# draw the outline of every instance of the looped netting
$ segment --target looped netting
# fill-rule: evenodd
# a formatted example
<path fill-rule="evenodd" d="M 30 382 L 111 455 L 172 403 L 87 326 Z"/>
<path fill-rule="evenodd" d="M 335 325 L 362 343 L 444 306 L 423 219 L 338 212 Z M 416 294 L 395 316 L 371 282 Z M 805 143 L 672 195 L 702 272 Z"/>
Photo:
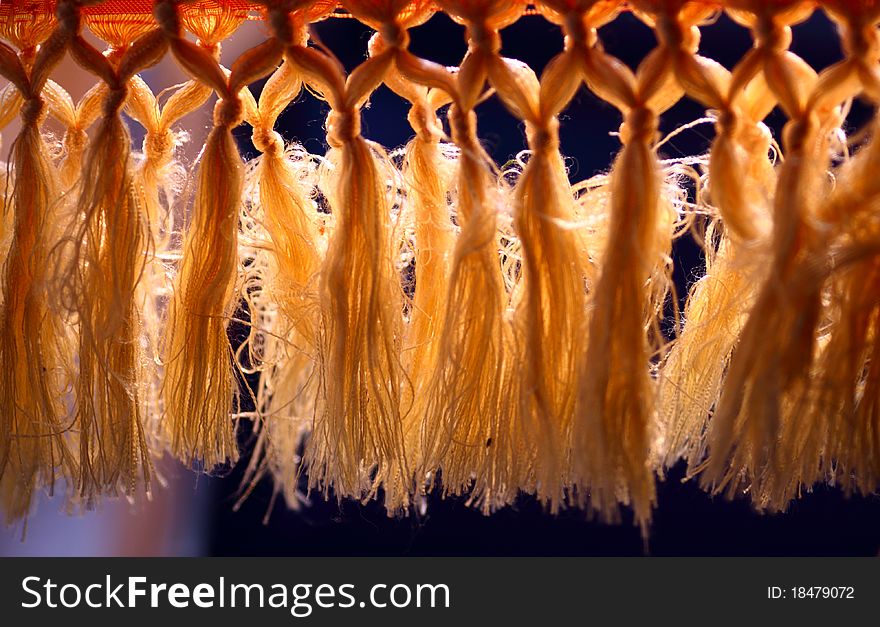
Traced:
<path fill-rule="evenodd" d="M 242 496 L 268 475 L 292 508 L 310 491 L 339 498 L 382 499 L 392 515 L 421 506 L 428 491 L 460 496 L 487 514 L 532 493 L 553 512 L 565 506 L 587 507 L 613 522 L 626 506 L 646 533 L 656 501 L 655 479 L 683 459 L 690 477 L 711 492 L 746 496 L 761 510 L 778 510 L 818 482 L 872 494 L 880 482 L 880 155 L 872 119 L 852 142 L 844 131 L 852 102 L 880 100 L 880 3 L 872 0 L 547 0 L 530 4 L 514 0 L 196 0 L 1 0 L 0 5 L 0 128 L 20 121 L 2 175 L 0 348 L 0 500 L 8 522 L 26 518 L 38 493 L 62 484 L 70 508 L 91 507 L 101 496 L 150 494 L 156 479 L 153 461 L 167 451 L 192 468 L 209 472 L 237 462 L 242 443 L 248 450 Z M 582 89 L 619 114 L 619 151 L 605 173 L 572 181 L 560 148 L 561 118 Z M 683 100 L 698 104 L 715 131 L 707 154 L 661 160 L 663 117 Z M 561 29 L 565 43 L 540 74 L 504 52 L 504 29 L 521 19 L 547 20 Z M 401 149 L 372 142 L 361 111 L 383 84 L 407 103 L 411 141 Z M 410 48 L 416 29 L 440 10 L 463 27 L 468 52 L 455 68 L 416 55 Z M 819 72 L 792 51 L 793 27 L 820 10 L 837 26 L 843 59 Z M 491 98 L 503 104 L 523 129 L 523 152 L 506 165 L 493 162 L 480 139 L 481 104 Z M 318 155 L 275 130 L 280 114 L 301 102 L 304 91 L 326 102 L 326 153 Z M 332 17 L 354 18 L 374 30 L 364 60 L 349 72 L 311 26 Z M 602 29 L 625 11 L 653 30 L 657 45 L 633 68 L 604 49 Z M 701 30 L 724 14 L 752 35 L 753 44 L 731 68 L 700 54 Z M 702 244 L 704 267 L 680 308 L 673 280 L 673 242 L 684 235 Z M 193 168 L 184 168 L 185 116 L 213 106 L 210 130 Z M 263 20 L 264 41 L 221 64 L 221 45 L 247 20 Z M 189 78 L 159 93 L 140 75 L 170 55 Z M 94 77 L 94 86 L 75 102 L 58 67 L 67 55 Z M 247 124 L 257 156 L 245 162 L 232 131 Z M 776 134 L 766 120 L 779 111 L 786 120 Z"/>

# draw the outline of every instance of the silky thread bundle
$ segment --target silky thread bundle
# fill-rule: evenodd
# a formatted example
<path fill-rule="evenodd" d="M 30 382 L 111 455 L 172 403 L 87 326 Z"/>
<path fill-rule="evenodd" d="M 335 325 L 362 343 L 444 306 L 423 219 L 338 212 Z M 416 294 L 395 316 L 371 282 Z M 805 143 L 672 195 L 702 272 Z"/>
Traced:
<path fill-rule="evenodd" d="M 254 423 L 241 498 L 267 476 L 292 508 L 310 492 L 362 500 L 381 497 L 390 514 L 409 513 L 431 490 L 462 497 L 487 514 L 531 493 L 553 513 L 566 506 L 586 507 L 615 522 L 624 506 L 647 535 L 656 498 L 655 480 L 680 461 L 709 492 L 748 496 L 757 509 L 776 511 L 820 481 L 871 494 L 880 480 L 880 247 L 877 122 L 871 121 L 863 145 L 844 149 L 842 128 L 852 99 L 880 99 L 880 5 L 871 1 L 546 0 L 533 4 L 495 0 L 312 0 L 56 0 L 4 0 L 0 5 L 0 129 L 21 118 L 4 174 L 0 356 L 8 366 L 0 379 L 0 497 L 7 522 L 26 519 L 39 494 L 64 481 L 67 507 L 91 507 L 104 495 L 150 496 L 154 461 L 166 452 L 204 472 L 238 462 L 242 420 Z M 620 151 L 607 172 L 585 182 L 570 180 L 560 146 L 560 118 L 582 86 L 621 113 Z M 660 120 L 683 97 L 706 107 L 716 133 L 707 153 L 686 161 L 661 159 Z M 503 54 L 503 28 L 536 12 L 562 29 L 566 43 L 541 74 Z M 413 138 L 402 151 L 377 145 L 361 132 L 361 109 L 383 84 L 407 102 Z M 526 148 L 512 168 L 500 168 L 481 145 L 477 106 L 495 96 L 524 127 Z M 411 53 L 409 33 L 441 10 L 464 27 L 468 50 L 458 67 L 444 67 Z M 821 7 L 838 27 L 845 58 L 819 73 L 791 52 L 792 28 Z M 305 90 L 327 102 L 327 155 L 314 155 L 274 130 L 279 116 Z M 310 24 L 345 13 L 374 29 L 366 59 L 350 73 L 312 34 Z M 633 70 L 603 49 L 600 28 L 629 10 L 657 33 L 657 47 Z M 754 46 L 729 70 L 698 53 L 702 27 L 722 10 L 753 35 Z M 671 278 L 673 242 L 691 228 L 704 247 L 705 273 L 692 287 L 679 320 Z M 215 94 L 213 125 L 191 174 L 181 164 L 179 119 L 206 103 Z M 170 54 L 189 76 L 162 105 L 139 73 Z M 266 39 L 223 67 L 219 47 L 248 18 L 266 21 Z M 52 70 L 68 52 L 97 82 L 76 104 Z M 245 164 L 232 133 L 248 123 L 258 155 Z M 788 120 L 777 142 L 764 121 L 777 106 Z M 146 130 L 143 146 L 136 152 L 123 113 Z M 229 341 L 232 321 L 248 324 L 245 342 Z M 49 119 L 64 130 L 57 150 L 48 130 Z M 103 54 L 84 38 L 85 28 L 108 46 Z M 249 88 L 268 76 L 258 98 Z"/>

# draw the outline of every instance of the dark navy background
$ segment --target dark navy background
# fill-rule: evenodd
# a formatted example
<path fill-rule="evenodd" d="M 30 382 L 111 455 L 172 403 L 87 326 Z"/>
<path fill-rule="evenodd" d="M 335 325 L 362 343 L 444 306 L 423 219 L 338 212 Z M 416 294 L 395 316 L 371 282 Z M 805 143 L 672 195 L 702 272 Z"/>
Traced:
<path fill-rule="evenodd" d="M 315 499 L 299 512 L 288 511 L 279 498 L 266 525 L 262 522 L 271 502 L 272 486 L 265 481 L 236 513 L 232 508 L 241 473 L 235 470 L 228 477 L 207 479 L 208 488 L 214 492 L 209 552 L 218 555 L 642 555 L 646 549 L 638 530 L 629 518 L 619 527 L 590 522 L 582 511 L 567 511 L 555 517 L 546 514 L 533 499 L 524 497 L 515 505 L 488 518 L 466 507 L 462 501 L 431 496 L 426 515 L 389 520 L 380 504 L 330 503 Z M 681 468 L 657 486 L 659 499 L 647 551 L 651 555 L 877 555 L 880 544 L 880 497 L 845 499 L 837 489 L 822 487 L 798 500 L 785 515 L 758 515 L 744 501 L 730 502 L 705 495 L 692 483 L 681 483 Z M 618 112 L 582 88 L 561 119 L 562 150 L 568 159 L 572 180 L 582 180 L 608 168 L 620 144 L 610 133 L 621 124 Z M 523 18 L 502 32 L 504 54 L 523 60 L 538 72 L 563 47 L 559 28 L 537 16 Z M 387 147 L 402 146 L 412 134 L 406 120 L 407 105 L 383 87 L 376 93 L 364 114 L 363 135 Z M 525 147 L 522 127 L 494 97 L 479 107 L 479 135 L 498 164 L 504 163 Z M 466 49 L 462 28 L 441 14 L 412 32 L 412 52 L 448 65 L 458 65 Z M 313 153 L 324 154 L 325 105 L 304 94 L 281 116 L 278 128 L 287 139 L 302 142 Z M 820 13 L 795 29 L 793 50 L 818 70 L 840 59 L 839 39 L 832 24 Z M 651 30 L 626 13 L 600 31 L 606 49 L 633 67 L 656 45 Z M 316 26 L 319 37 L 350 69 L 363 60 L 370 31 L 354 20 L 334 19 Z M 748 32 L 723 17 L 703 30 L 701 53 L 731 67 L 752 44 Z M 712 125 L 701 125 L 664 145 L 661 156 L 671 157 L 703 153 L 712 137 Z M 698 251 L 685 239 L 675 247 L 676 286 L 681 295 L 702 270 Z M 685 99 L 663 116 L 661 131 L 668 132 L 705 114 L 699 106 Z M 256 154 L 249 140 L 249 129 L 242 127 L 239 132 L 241 150 L 249 157 Z M 865 118 L 866 107 L 856 105 L 848 130 L 855 130 Z M 777 135 L 784 118 L 776 111 L 767 121 Z M 245 451 L 253 446 L 246 432 L 241 436 Z"/>

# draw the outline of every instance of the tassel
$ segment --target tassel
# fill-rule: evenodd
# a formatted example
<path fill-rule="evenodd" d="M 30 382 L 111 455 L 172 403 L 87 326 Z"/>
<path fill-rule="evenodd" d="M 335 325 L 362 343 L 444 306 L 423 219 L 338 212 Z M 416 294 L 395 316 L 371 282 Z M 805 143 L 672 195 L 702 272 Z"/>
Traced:
<path fill-rule="evenodd" d="M 826 225 L 824 249 L 828 251 L 830 276 L 819 275 L 815 281 L 827 282 L 826 313 L 828 333 L 820 336 L 816 365 L 811 374 L 816 390 L 805 421 L 828 431 L 821 446 L 820 478 L 841 485 L 847 494 L 857 491 L 866 494 L 872 494 L 880 483 L 880 328 L 880 263 L 876 217 L 880 199 L 880 185 L 875 174 L 880 164 L 880 145 L 877 140 L 877 120 L 871 124 L 872 136 L 869 143 L 835 173 L 836 186 L 818 209 L 819 223 Z M 838 86 L 857 80 L 850 88 L 876 103 L 880 98 L 880 81 L 875 70 L 880 56 L 880 36 L 877 31 L 880 7 L 836 2 L 829 7 L 830 16 L 839 24 L 846 60 L 837 66 Z M 848 95 L 845 91 L 834 98 Z"/>
<path fill-rule="evenodd" d="M 171 435 L 171 448 L 176 456 L 189 465 L 201 462 L 207 470 L 237 458 L 233 423 L 230 417 L 234 399 L 234 378 L 230 361 L 231 351 L 225 331 L 235 303 L 234 294 L 236 274 L 238 213 L 242 183 L 242 168 L 230 128 L 236 121 L 231 109 L 227 118 L 216 117 L 216 123 L 206 143 L 199 169 L 198 187 L 193 207 L 193 218 L 183 244 L 184 255 L 174 284 L 168 317 L 169 334 L 164 354 L 165 377 L 164 390 L 166 418 Z M 223 115 L 222 103 L 216 116 Z"/>
<path fill-rule="evenodd" d="M 0 72 L 21 94 L 20 112 L 22 128 L 12 150 L 11 198 L 5 200 L 3 209 L 13 211 L 12 238 L 3 268 L 2 304 L 0 308 L 0 357 L 8 366 L 0 375 L 0 405 L 3 409 L 0 419 L 0 501 L 8 524 L 27 517 L 36 491 L 46 489 L 51 494 L 57 479 L 73 477 L 76 472 L 69 434 L 70 425 L 65 416 L 65 398 L 71 374 L 69 338 L 62 319 L 51 307 L 47 290 L 50 270 L 49 259 L 60 235 L 54 216 L 53 201 L 58 198 L 57 173 L 51 163 L 39 128 L 45 114 L 45 105 L 40 93 L 51 69 L 61 60 L 68 43 L 68 30 L 57 30 L 46 40 L 26 40 L 12 36 L 7 24 L 3 24 L 3 36 L 32 52 L 43 41 L 36 57 L 20 56 L 4 44 L 0 44 Z M 48 35 L 36 29 L 32 36 Z"/>
<path fill-rule="evenodd" d="M 653 315 L 657 308 L 648 300 L 645 288 L 668 244 L 661 239 L 661 177 L 651 145 L 654 115 L 649 109 L 635 108 L 627 116 L 624 147 L 612 170 L 611 189 L 611 217 L 609 239 L 594 294 L 578 402 L 576 435 L 584 464 L 586 484 L 590 486 L 591 504 L 608 519 L 615 519 L 618 500 L 632 504 L 639 524 L 646 527 L 655 498 L 653 477 L 645 462 L 648 452 L 655 390 L 648 371 L 652 353 L 645 331 L 645 317 Z"/>
<path fill-rule="evenodd" d="M 261 225 L 261 236 L 270 250 L 255 252 L 256 258 L 246 262 L 254 269 L 255 289 L 249 299 L 252 319 L 257 321 L 252 327 L 248 348 L 256 353 L 247 361 L 262 364 L 257 402 L 259 419 L 254 428 L 259 432 L 255 450 L 242 483 L 245 496 L 268 471 L 290 507 L 297 508 L 302 498 L 297 488 L 301 469 L 299 462 L 304 439 L 310 429 L 318 394 L 319 305 L 318 294 L 318 276 L 325 244 L 319 231 L 318 213 L 300 172 L 309 162 L 295 161 L 295 151 L 286 152 L 283 140 L 273 128 L 280 113 L 300 92 L 302 84 L 292 64 L 286 60 L 268 80 L 260 96 L 258 120 L 251 140 L 262 154 L 252 172 L 253 183 L 258 189 L 256 222 Z"/>
<path fill-rule="evenodd" d="M 618 518 L 618 503 L 631 504 L 637 522 L 645 535 L 655 500 L 654 476 L 648 461 L 655 420 L 655 383 L 650 374 L 652 360 L 658 356 L 661 336 L 657 321 L 669 283 L 666 266 L 670 254 L 673 226 L 672 208 L 664 195 L 662 176 L 653 146 L 657 129 L 657 115 L 680 99 L 681 93 L 668 66 L 667 48 L 662 45 L 641 63 L 637 76 L 595 47 L 596 35 L 589 21 L 570 21 L 568 31 L 573 46 L 581 52 L 581 70 L 590 89 L 625 113 L 621 134 L 623 146 L 610 174 L 610 220 L 599 275 L 593 294 L 586 350 L 582 359 L 573 439 L 579 462 L 577 471 L 581 485 L 589 488 L 590 505 L 608 521 Z"/>
<path fill-rule="evenodd" d="M 326 401 L 318 416 L 306 453 L 312 487 L 333 487 L 339 496 L 366 496 L 375 490 L 367 474 L 375 468 L 375 476 L 389 481 L 387 467 L 399 467 L 401 476 L 408 476 L 402 430 L 402 410 L 400 404 L 401 367 L 400 360 L 402 296 L 394 263 L 388 192 L 376 149 L 360 136 L 358 106 L 381 80 L 388 63 L 388 56 L 368 59 L 340 90 L 330 97 L 331 112 L 328 122 L 329 163 L 333 164 L 332 177 L 323 191 L 328 196 L 335 223 L 321 274 L 322 358 L 323 364 L 322 383 Z M 342 83 L 338 69 L 332 84 Z"/>
<path fill-rule="evenodd" d="M 143 274 L 139 283 L 136 298 L 143 322 L 145 341 L 142 362 L 146 371 L 142 402 L 148 441 L 152 448 L 161 449 L 165 446 L 161 424 L 163 405 L 161 397 L 161 344 L 167 303 L 172 293 L 168 269 L 175 252 L 175 226 L 173 209 L 185 176 L 182 166 L 174 160 L 174 150 L 179 140 L 172 129 L 173 124 L 183 116 L 199 108 L 211 94 L 210 88 L 195 81 L 187 81 L 169 97 L 164 107 L 160 108 L 149 87 L 137 76 L 129 82 L 129 96 L 126 103 L 126 111 L 146 129 L 141 161 L 134 174 L 134 186 L 143 214 L 147 231 L 146 254 Z"/>
<path fill-rule="evenodd" d="M 515 495 L 513 430 L 503 423 L 512 413 L 515 390 L 504 385 L 513 384 L 509 362 L 513 338 L 504 316 L 509 300 L 499 258 L 500 247 L 495 213 L 501 205 L 491 161 L 477 140 L 475 108 L 487 79 L 487 64 L 499 44 L 496 30 L 513 11 L 517 16 L 523 6 L 505 7 L 500 15 L 486 16 L 486 32 L 480 31 L 478 21 L 482 18 L 457 2 L 443 3 L 442 8 L 468 24 L 469 49 L 455 82 L 445 88 L 453 103 L 448 113 L 453 140 L 459 149 L 457 180 L 457 220 L 460 227 L 451 262 L 448 292 L 435 369 L 432 375 L 422 440 L 423 462 L 425 469 L 441 468 L 444 493 L 453 494 L 470 493 L 470 502 L 487 512 L 510 501 Z"/>
<path fill-rule="evenodd" d="M 820 249 L 828 251 L 828 265 L 817 269 L 813 280 L 825 291 L 824 325 L 828 332 L 818 334 L 816 362 L 810 373 L 813 384 L 803 419 L 821 439 L 819 444 L 813 444 L 820 459 L 807 462 L 819 465 L 818 478 L 840 484 L 848 494 L 857 491 L 870 494 L 880 482 L 880 441 L 878 437 L 878 394 L 880 387 L 877 369 L 880 272 L 877 255 L 880 242 L 875 218 L 880 192 L 874 172 L 880 163 L 880 147 L 875 138 L 836 173 L 837 186 L 817 209 L 818 218 L 826 225 L 826 241 Z"/>
<path fill-rule="evenodd" d="M 557 116 L 570 101 L 581 82 L 576 54 L 569 48 L 549 63 L 540 83 L 530 69 L 513 60 L 496 57 L 490 67 L 489 78 L 502 100 L 516 117 L 525 121 L 531 154 L 515 190 L 515 226 L 522 246 L 523 264 L 522 292 L 513 321 L 518 347 L 522 350 L 516 360 L 520 369 L 518 421 L 525 425 L 523 437 L 530 443 L 529 466 L 534 468 L 536 487 L 540 499 L 549 504 L 552 512 L 557 512 L 571 478 L 571 430 L 575 404 L 578 358 L 587 335 L 587 290 L 593 279 L 586 242 L 575 226 L 574 201 L 559 149 Z M 522 475 L 517 482 L 524 486 L 529 475 Z"/>
<path fill-rule="evenodd" d="M 874 173 L 880 164 L 880 146 L 875 137 L 838 175 L 839 185 L 819 210 L 835 226 L 830 254 L 832 275 L 829 279 L 830 327 L 822 345 L 813 374 L 817 391 L 805 421 L 826 426 L 827 434 L 824 450 L 828 479 L 840 484 L 848 494 L 857 490 L 865 494 L 871 494 L 880 482 L 880 367 L 880 266 L 878 254 L 879 239 L 875 216 L 880 202 L 880 190 Z"/>
<path fill-rule="evenodd" d="M 386 85 L 411 104 L 408 120 L 415 134 L 404 150 L 401 168 L 404 196 L 402 211 L 406 224 L 406 238 L 414 267 L 411 300 L 408 304 L 409 318 L 403 341 L 403 366 L 407 376 L 407 383 L 402 390 L 402 403 L 410 409 L 403 418 L 403 434 L 410 476 L 402 477 L 403 469 L 393 469 L 389 474 L 392 479 L 385 484 L 386 500 L 391 510 L 401 509 L 407 500 L 407 486 L 413 485 L 417 490 L 436 473 L 437 467 L 419 469 L 422 462 L 422 437 L 426 424 L 430 376 L 438 366 L 441 329 L 443 325 L 455 237 L 455 233 L 451 218 L 455 209 L 450 203 L 455 163 L 454 148 L 441 143 L 443 129 L 435 111 L 448 100 L 444 92 L 411 82 L 401 73 L 407 68 L 407 60 L 397 57 L 395 67 L 383 78 Z M 389 27 L 377 24 L 381 30 L 370 39 L 370 54 L 375 57 L 389 49 L 385 36 L 389 36 Z M 398 55 L 408 54 L 399 46 Z"/>
<path fill-rule="evenodd" d="M 3 305 L 0 311 L 0 356 L 16 366 L 5 370 L 0 379 L 0 403 L 5 408 L 0 446 L 0 474 L 3 478 L 3 507 L 9 523 L 23 517 L 29 512 L 33 491 L 44 487 L 52 491 L 56 478 L 74 473 L 66 432 L 69 427 L 65 419 L 64 392 L 70 374 L 69 351 L 66 347 L 67 336 L 62 321 L 49 310 L 45 290 L 53 227 L 50 214 L 51 198 L 57 197 L 57 184 L 35 121 L 25 118 L 23 130 L 15 144 L 13 160 L 16 173 L 12 202 L 15 213 L 13 240 L 6 258 Z M 24 115 L 38 115 L 40 106 L 32 100 L 25 105 Z"/>
<path fill-rule="evenodd" d="M 368 498 L 375 495 L 381 481 L 394 482 L 388 474 L 390 468 L 401 468 L 399 475 L 408 477 L 402 430 L 400 347 L 403 303 L 395 260 L 386 168 L 390 166 L 380 150 L 360 135 L 360 108 L 382 81 L 392 59 L 386 54 L 366 60 L 346 79 L 340 63 L 328 53 L 305 47 L 295 38 L 292 18 L 282 10 L 270 9 L 275 38 L 285 46 L 285 57 L 312 88 L 326 99 L 331 109 L 327 122 L 327 141 L 331 148 L 318 183 L 327 199 L 334 222 L 319 280 L 320 316 L 320 402 L 303 459 L 309 468 L 309 488 L 327 492 L 332 487 L 338 497 Z"/>
<path fill-rule="evenodd" d="M 772 40 L 773 52 L 765 57 L 764 74 L 771 89 L 791 119 L 784 132 L 785 161 L 779 174 L 775 200 L 772 244 L 773 258 L 766 283 L 761 287 L 731 364 L 717 411 L 710 425 L 708 465 L 701 481 L 716 491 L 749 488 L 755 507 L 773 509 L 784 507 L 803 485 L 811 485 L 819 476 L 823 427 L 803 421 L 811 397 L 810 375 L 817 349 L 816 334 L 821 318 L 821 282 L 815 279 L 825 262 L 825 253 L 816 216 L 816 206 L 827 190 L 822 174 L 828 160 L 830 131 L 840 124 L 838 103 L 851 97 L 849 80 L 833 66 L 818 77 L 808 65 L 779 51 L 778 41 L 788 41 L 790 26 L 769 12 L 760 28 Z"/>
<path fill-rule="evenodd" d="M 182 260 L 174 284 L 167 325 L 169 332 L 164 349 L 165 376 L 163 386 L 165 421 L 172 452 L 187 465 L 201 464 L 206 470 L 238 458 L 235 425 L 230 413 L 237 401 L 236 387 L 226 329 L 236 301 L 239 214 L 243 184 L 243 167 L 231 131 L 242 121 L 242 87 L 272 70 L 278 59 L 271 47 L 259 46 L 242 55 L 233 67 L 228 79 L 209 50 L 214 36 L 219 40 L 231 34 L 247 14 L 239 8 L 223 6 L 223 11 L 215 17 L 192 14 L 188 26 L 209 43 L 205 49 L 183 39 L 177 6 L 169 1 L 156 4 L 155 15 L 176 59 L 186 71 L 215 90 L 220 98 L 214 110 L 214 126 L 206 141 L 199 170 L 191 223 L 184 239 Z"/>
<path fill-rule="evenodd" d="M 777 103 L 760 72 L 760 49 L 752 49 L 731 73 L 715 62 L 695 54 L 699 45 L 699 29 L 687 25 L 703 17 L 699 14 L 682 23 L 683 16 L 665 17 L 660 34 L 679 45 L 672 57 L 676 78 L 688 95 L 718 113 L 715 139 L 710 152 L 708 179 L 711 201 L 718 213 L 707 228 L 704 240 L 706 274 L 693 286 L 684 311 L 685 324 L 663 364 L 659 382 L 658 399 L 660 426 L 654 456 L 661 466 L 670 467 L 681 458 L 688 460 L 690 472 L 695 473 L 705 457 L 705 438 L 708 420 L 720 395 L 724 373 L 756 297 L 756 287 L 764 281 L 770 257 L 770 233 L 772 214 L 770 205 L 775 188 L 775 174 L 770 156 L 771 135 L 761 121 Z"/>
<path fill-rule="evenodd" d="M 136 301 L 137 286 L 144 269 L 146 226 L 132 181 L 130 157 L 130 136 L 119 114 L 128 93 L 127 82 L 137 72 L 158 62 L 166 51 L 164 37 L 148 23 L 133 21 L 130 29 L 112 34 L 111 52 L 105 57 L 78 35 L 72 39 L 71 52 L 79 64 L 96 74 L 107 85 L 100 124 L 85 159 L 79 190 L 76 225 L 71 240 L 75 244 L 71 267 L 76 287 L 76 311 L 79 323 L 79 369 L 76 385 L 76 423 L 79 429 L 80 472 L 78 487 L 81 498 L 88 504 L 105 491 L 115 492 L 118 486 L 127 496 L 133 496 L 140 480 L 148 497 L 151 491 L 152 464 L 145 437 L 142 397 L 146 379 L 141 352 L 142 320 Z M 94 29 L 101 21 L 91 23 Z"/>

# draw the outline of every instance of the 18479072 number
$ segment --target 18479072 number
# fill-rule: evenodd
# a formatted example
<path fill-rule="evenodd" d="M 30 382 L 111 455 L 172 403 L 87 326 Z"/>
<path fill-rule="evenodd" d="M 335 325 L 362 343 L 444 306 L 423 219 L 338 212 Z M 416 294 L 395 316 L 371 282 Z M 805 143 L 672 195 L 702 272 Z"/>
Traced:
<path fill-rule="evenodd" d="M 769 586 L 767 592 L 768 598 L 773 599 L 855 599 L 855 588 L 851 586 L 795 586 L 784 588 L 777 586 Z"/>
<path fill-rule="evenodd" d="M 854 599 L 854 588 L 846 586 L 809 586 L 807 587 L 791 587 L 791 593 L 793 598 L 846 599 Z"/>

